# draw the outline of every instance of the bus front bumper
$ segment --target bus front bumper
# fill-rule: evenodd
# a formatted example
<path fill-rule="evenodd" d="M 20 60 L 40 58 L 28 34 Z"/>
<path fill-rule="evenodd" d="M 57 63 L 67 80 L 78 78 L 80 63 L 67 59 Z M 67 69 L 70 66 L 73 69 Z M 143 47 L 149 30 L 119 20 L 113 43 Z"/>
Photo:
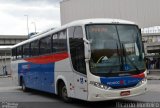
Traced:
<path fill-rule="evenodd" d="M 129 97 L 143 94 L 147 91 L 147 80 L 146 82 L 138 86 L 130 88 L 116 89 L 112 89 L 104 90 L 96 87 L 92 85 L 89 85 L 88 91 L 89 89 L 88 96 L 88 101 L 100 101 L 111 100 L 116 99 Z"/>

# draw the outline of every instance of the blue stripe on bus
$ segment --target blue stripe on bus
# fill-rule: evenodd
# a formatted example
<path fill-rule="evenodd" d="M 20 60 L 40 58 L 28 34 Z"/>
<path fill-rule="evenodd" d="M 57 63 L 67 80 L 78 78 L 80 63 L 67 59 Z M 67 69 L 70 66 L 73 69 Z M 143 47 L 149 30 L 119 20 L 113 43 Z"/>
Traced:
<path fill-rule="evenodd" d="M 115 88 L 122 88 L 133 87 L 137 85 L 143 78 L 138 78 L 131 76 L 127 76 L 123 77 L 101 77 L 100 79 L 101 83 L 110 87 Z"/>
<path fill-rule="evenodd" d="M 18 70 L 19 76 L 22 75 L 24 79 L 26 86 L 26 87 L 36 89 L 42 91 L 53 93 L 55 93 L 54 80 L 54 67 L 55 63 L 43 64 L 35 64 L 28 62 L 26 63 L 19 63 L 18 66 Z"/>

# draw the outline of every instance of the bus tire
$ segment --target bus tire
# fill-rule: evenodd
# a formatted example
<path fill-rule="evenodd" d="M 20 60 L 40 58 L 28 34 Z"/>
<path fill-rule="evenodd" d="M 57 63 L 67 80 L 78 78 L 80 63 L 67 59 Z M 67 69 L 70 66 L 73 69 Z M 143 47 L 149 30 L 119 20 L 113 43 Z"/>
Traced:
<path fill-rule="evenodd" d="M 67 89 L 65 84 L 63 83 L 65 82 L 60 82 L 58 86 L 58 94 L 60 97 L 60 99 L 61 97 L 63 101 L 68 103 L 71 102 L 71 98 L 68 97 Z"/>
<path fill-rule="evenodd" d="M 24 79 L 22 77 L 22 80 L 21 85 L 22 83 L 21 87 L 24 92 L 27 92 L 28 90 L 28 88 L 26 87 Z"/>

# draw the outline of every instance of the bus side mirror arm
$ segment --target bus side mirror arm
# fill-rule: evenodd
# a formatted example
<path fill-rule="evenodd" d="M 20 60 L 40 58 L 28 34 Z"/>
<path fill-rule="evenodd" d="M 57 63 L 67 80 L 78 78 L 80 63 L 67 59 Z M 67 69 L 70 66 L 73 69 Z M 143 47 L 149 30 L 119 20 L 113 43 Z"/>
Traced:
<path fill-rule="evenodd" d="M 91 42 L 89 41 L 85 38 L 83 38 L 84 44 L 85 58 L 86 60 L 90 60 L 91 56 Z"/>
<path fill-rule="evenodd" d="M 83 38 L 83 41 L 87 44 L 91 44 L 91 42 L 85 38 Z"/>

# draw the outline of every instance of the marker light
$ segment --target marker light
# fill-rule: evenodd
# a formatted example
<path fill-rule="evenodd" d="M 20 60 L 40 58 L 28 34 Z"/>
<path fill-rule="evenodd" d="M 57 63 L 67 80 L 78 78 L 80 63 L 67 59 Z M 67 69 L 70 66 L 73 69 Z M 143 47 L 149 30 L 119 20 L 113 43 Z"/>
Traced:
<path fill-rule="evenodd" d="M 138 86 L 144 84 L 147 80 L 147 78 L 144 78 L 137 84 Z"/>

